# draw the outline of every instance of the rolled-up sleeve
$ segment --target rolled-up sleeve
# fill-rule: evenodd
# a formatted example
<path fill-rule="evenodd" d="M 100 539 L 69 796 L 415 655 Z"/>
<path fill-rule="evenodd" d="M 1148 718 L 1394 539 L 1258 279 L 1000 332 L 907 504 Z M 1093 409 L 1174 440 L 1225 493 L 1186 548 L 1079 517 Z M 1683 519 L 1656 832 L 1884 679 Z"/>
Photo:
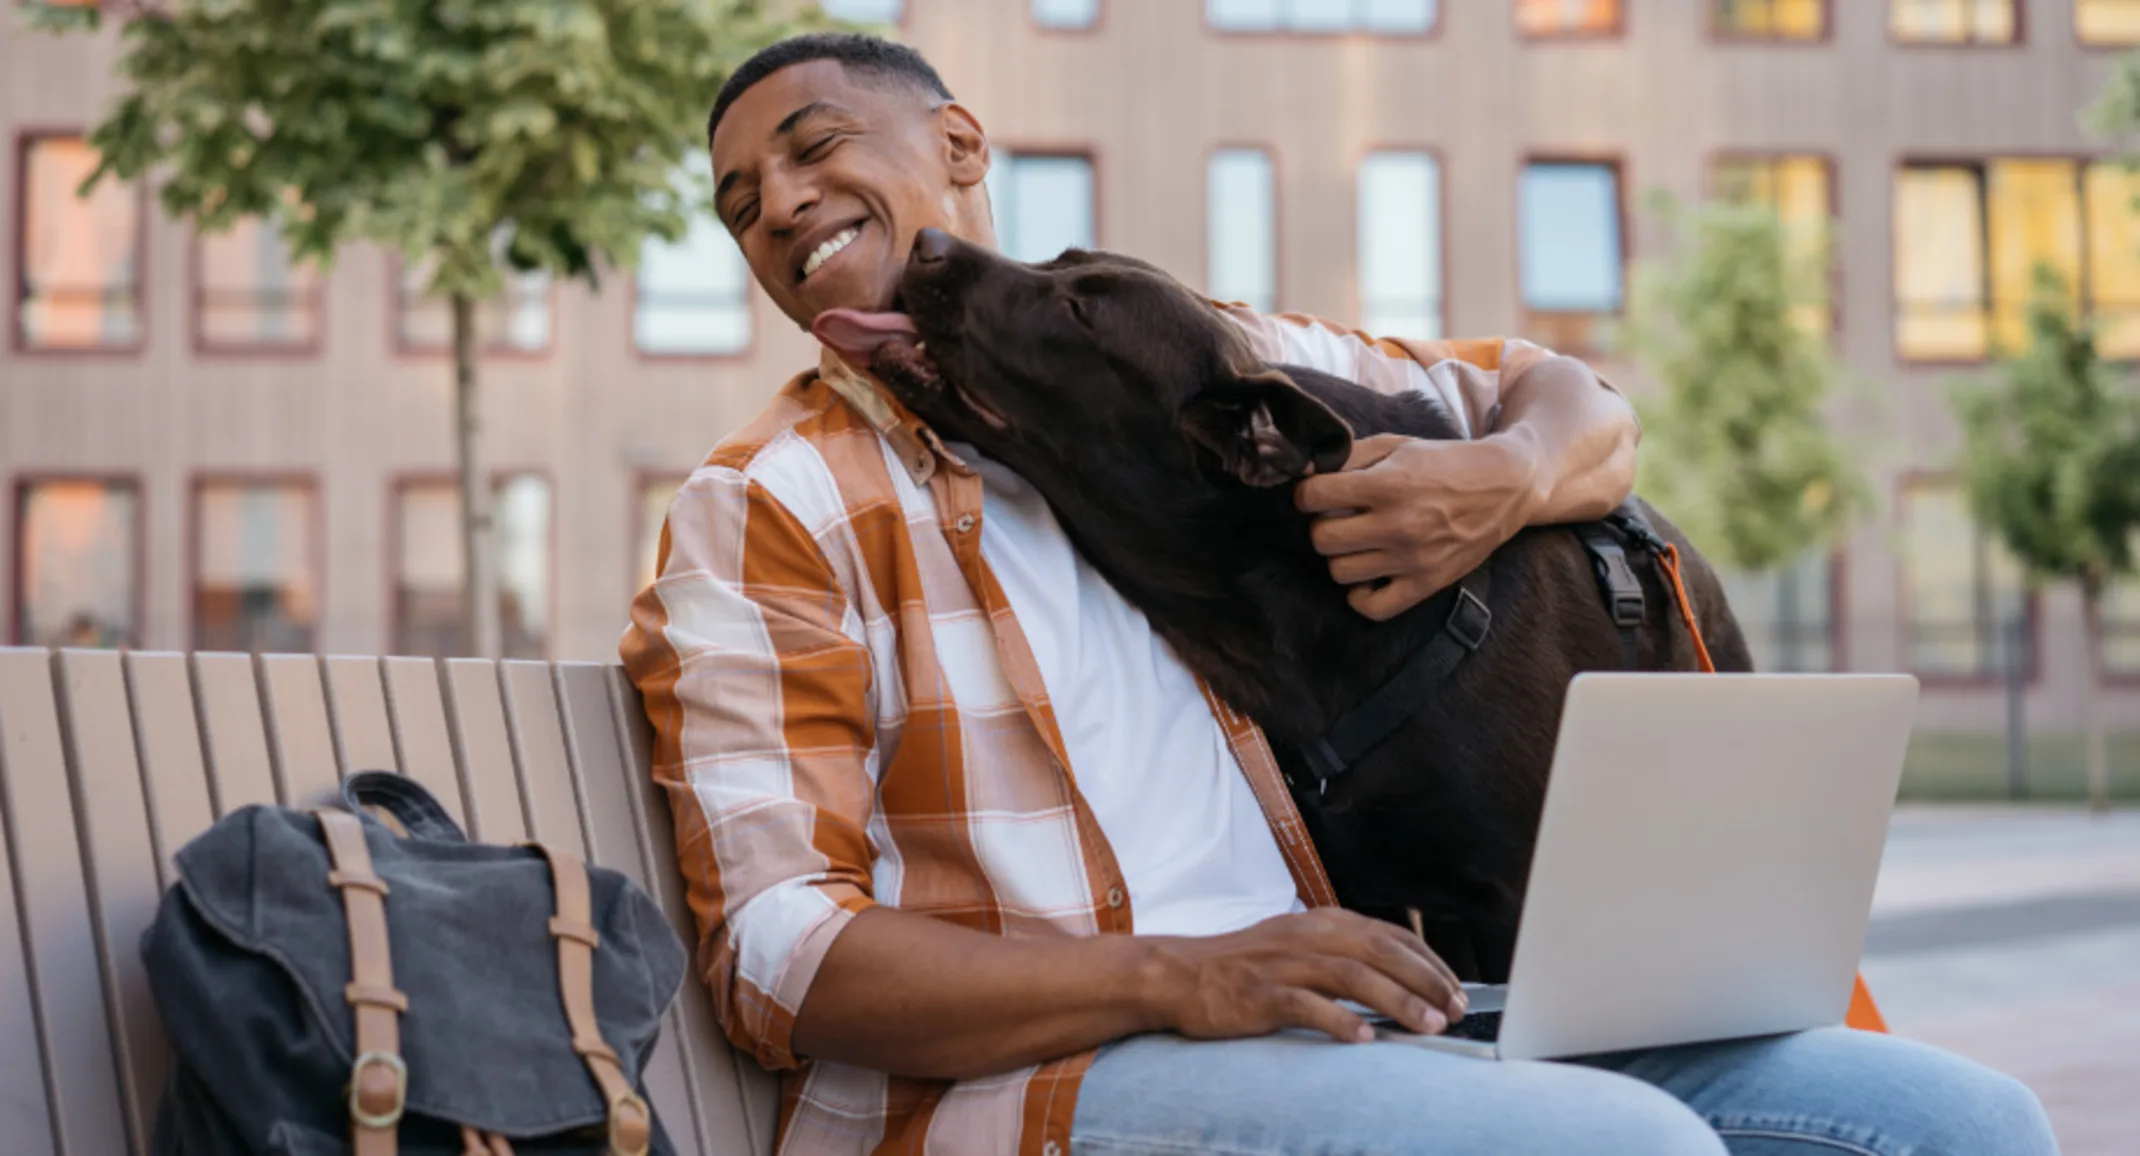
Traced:
<path fill-rule="evenodd" d="M 770 1070 L 797 1066 L 790 1042 L 795 1018 L 829 946 L 852 917 L 872 904 L 868 827 L 873 795 L 868 769 L 873 730 L 867 701 L 872 669 L 845 592 L 809 530 L 767 490 L 736 469 L 710 465 L 697 471 L 672 502 L 662 536 L 658 579 L 635 600 L 620 652 L 655 731 L 652 775 L 669 797 L 680 867 L 699 933 L 698 968 L 713 992 L 716 1014 L 729 1038 Z"/>

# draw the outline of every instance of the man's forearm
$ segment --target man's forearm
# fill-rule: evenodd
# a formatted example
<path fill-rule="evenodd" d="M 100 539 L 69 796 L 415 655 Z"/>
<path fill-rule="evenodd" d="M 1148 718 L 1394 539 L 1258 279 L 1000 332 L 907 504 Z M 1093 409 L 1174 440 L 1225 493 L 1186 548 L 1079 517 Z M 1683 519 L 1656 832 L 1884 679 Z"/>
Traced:
<path fill-rule="evenodd" d="M 1639 426 L 1632 406 L 1618 393 L 1603 386 L 1590 368 L 1571 358 L 1555 356 L 1535 364 L 1508 385 L 1502 397 L 1499 421 L 1485 441 L 1504 445 L 1528 464 L 1534 480 L 1523 516 L 1526 526 L 1586 521 L 1601 517 L 1626 500 L 1633 490 Z"/>

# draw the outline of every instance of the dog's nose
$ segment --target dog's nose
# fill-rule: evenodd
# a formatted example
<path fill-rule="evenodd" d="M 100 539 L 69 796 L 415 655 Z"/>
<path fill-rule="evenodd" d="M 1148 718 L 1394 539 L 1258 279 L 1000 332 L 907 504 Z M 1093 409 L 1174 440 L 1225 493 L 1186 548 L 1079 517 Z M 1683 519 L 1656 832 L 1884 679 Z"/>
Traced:
<path fill-rule="evenodd" d="M 952 236 L 940 229 L 929 228 L 919 231 L 913 249 L 913 259 L 920 264 L 937 264 L 950 259 L 956 242 Z"/>

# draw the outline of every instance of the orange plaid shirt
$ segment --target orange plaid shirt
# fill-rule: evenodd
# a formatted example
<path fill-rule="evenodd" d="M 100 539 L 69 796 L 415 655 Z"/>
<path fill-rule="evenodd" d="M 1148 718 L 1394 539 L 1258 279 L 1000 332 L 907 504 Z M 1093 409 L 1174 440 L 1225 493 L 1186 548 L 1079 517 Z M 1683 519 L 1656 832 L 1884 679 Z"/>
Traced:
<path fill-rule="evenodd" d="M 730 1040 L 784 1077 L 778 1150 L 795 1154 L 915 1151 L 1056 1156 L 1067 1149 L 1079 1082 L 1092 1053 L 958 1084 L 901 1078 L 793 1054 L 794 1018 L 831 943 L 855 914 L 878 902 L 1004 936 L 1087 936 L 1134 931 L 1134 898 L 1075 779 L 1032 651 L 981 551 L 982 480 L 910 414 L 829 353 L 818 371 L 795 377 L 756 421 L 724 441 L 675 495 L 664 527 L 656 582 L 637 597 L 620 650 L 656 732 L 652 775 L 668 791 L 682 872 L 700 932 L 698 962 Z M 1491 427 L 1501 383 L 1544 355 L 1525 342 L 1377 342 L 1312 319 L 1227 309 L 1264 360 L 1309 365 L 1377 388 L 1437 394 L 1469 432 Z M 1333 903 L 1332 892 L 1259 730 L 1214 698 L 1210 701 L 1308 905 Z"/>

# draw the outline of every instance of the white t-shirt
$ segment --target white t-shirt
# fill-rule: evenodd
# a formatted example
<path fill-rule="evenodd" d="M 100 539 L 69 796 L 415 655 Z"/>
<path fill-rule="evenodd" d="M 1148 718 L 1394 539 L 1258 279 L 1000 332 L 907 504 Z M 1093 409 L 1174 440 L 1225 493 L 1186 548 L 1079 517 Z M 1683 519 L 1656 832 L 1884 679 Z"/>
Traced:
<path fill-rule="evenodd" d="M 1194 677 L 1139 612 L 1075 551 L 1040 494 L 1014 472 L 962 444 L 950 450 L 973 465 L 984 481 L 981 548 L 1030 644 L 1054 709 L 1076 783 L 1093 811 L 1124 875 L 1137 934 L 1220 935 L 1303 907 L 1266 817 Z"/>

